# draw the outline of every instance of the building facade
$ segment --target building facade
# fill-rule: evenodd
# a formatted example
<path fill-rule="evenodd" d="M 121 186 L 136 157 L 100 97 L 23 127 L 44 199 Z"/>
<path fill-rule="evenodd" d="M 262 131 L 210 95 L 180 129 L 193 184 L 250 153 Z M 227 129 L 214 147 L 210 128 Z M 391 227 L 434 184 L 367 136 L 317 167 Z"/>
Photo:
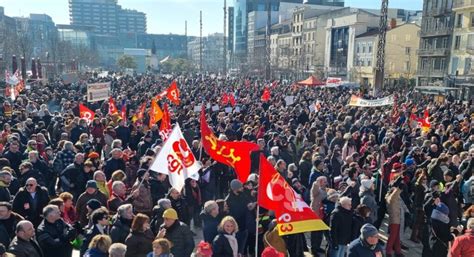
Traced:
<path fill-rule="evenodd" d="M 453 27 L 454 23 L 452 7 L 452 0 L 425 0 L 423 6 L 423 13 L 422 24 L 420 34 L 420 44 L 418 54 L 418 62 L 417 85 L 422 86 L 427 86 L 445 81 L 448 76 L 448 69 L 451 52 L 451 47 Z"/>
<path fill-rule="evenodd" d="M 0 38 L 4 39 L 0 41 L 0 71 L 3 71 L 11 67 L 11 56 L 16 54 L 16 43 L 17 31 L 16 22 L 14 18 L 5 15 L 3 7 L 0 7 Z M 4 77 L 4 72 L 0 72 L 0 79 Z"/>
<path fill-rule="evenodd" d="M 223 54 L 224 40 L 228 40 L 224 38 L 223 33 L 215 33 L 202 38 L 202 54 L 203 72 L 218 73 L 223 72 Z M 199 37 L 192 39 L 188 40 L 188 57 L 191 61 L 196 69 L 199 70 L 200 66 L 200 57 L 201 59 L 200 50 L 201 45 Z"/>
<path fill-rule="evenodd" d="M 146 33 L 146 17 L 145 13 L 132 10 L 124 9 L 117 3 L 117 0 L 69 0 L 69 5 L 70 25 L 86 26 L 94 26 L 94 32 L 100 34 L 115 34 L 121 32 L 125 32 Z"/>

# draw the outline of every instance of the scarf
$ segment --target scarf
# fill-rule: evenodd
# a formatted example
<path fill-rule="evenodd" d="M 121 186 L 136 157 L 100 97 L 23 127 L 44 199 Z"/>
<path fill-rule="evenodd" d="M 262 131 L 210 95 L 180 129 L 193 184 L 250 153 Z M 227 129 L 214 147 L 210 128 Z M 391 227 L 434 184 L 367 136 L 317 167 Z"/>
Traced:
<path fill-rule="evenodd" d="M 434 209 L 431 216 L 431 219 L 437 220 L 446 224 L 450 223 L 449 222 L 449 218 L 448 215 L 445 214 L 438 210 Z"/>
<path fill-rule="evenodd" d="M 238 244 L 237 240 L 235 236 L 235 234 L 230 235 L 228 234 L 224 234 L 224 235 L 227 239 L 228 240 L 231 247 L 232 248 L 233 256 L 236 257 L 238 256 Z"/>

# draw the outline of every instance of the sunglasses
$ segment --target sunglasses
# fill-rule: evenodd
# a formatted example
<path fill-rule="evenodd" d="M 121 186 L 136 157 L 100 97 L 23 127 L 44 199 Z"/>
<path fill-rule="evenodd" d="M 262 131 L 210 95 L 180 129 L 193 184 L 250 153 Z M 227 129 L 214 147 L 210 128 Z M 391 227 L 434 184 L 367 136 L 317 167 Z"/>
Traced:
<path fill-rule="evenodd" d="M 35 185 L 33 184 L 26 184 L 26 187 L 33 187 Z"/>

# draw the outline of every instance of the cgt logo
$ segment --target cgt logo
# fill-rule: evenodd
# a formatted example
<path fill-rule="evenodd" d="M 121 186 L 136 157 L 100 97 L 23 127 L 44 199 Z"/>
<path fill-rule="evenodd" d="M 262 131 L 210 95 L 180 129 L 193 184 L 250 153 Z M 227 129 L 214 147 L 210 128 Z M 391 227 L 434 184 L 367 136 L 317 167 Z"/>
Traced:
<path fill-rule="evenodd" d="M 178 140 L 180 141 L 175 141 L 172 145 L 174 154 L 169 154 L 167 157 L 169 170 L 173 173 L 177 172 L 180 176 L 183 169 L 183 168 L 187 168 L 191 166 L 195 163 L 195 159 L 185 140 L 183 139 Z"/>

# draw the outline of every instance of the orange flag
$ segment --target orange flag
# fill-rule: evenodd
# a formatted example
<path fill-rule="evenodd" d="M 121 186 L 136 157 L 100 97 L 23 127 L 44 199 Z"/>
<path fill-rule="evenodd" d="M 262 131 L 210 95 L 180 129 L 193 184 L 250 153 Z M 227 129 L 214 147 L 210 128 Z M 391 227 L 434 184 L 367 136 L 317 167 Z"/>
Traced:
<path fill-rule="evenodd" d="M 180 94 L 177 85 L 176 81 L 175 80 L 171 83 L 170 87 L 167 90 L 167 98 L 176 105 L 179 105 L 180 103 Z"/>
<path fill-rule="evenodd" d="M 94 112 L 81 103 L 79 106 L 80 116 L 80 118 L 83 118 L 87 120 L 89 124 L 93 121 L 95 114 L 95 112 Z"/>
<path fill-rule="evenodd" d="M 258 204 L 264 208 L 269 210 L 273 210 L 277 219 L 277 224 L 279 235 L 287 235 L 312 231 L 329 230 L 329 228 L 308 205 L 303 199 L 301 195 L 297 194 L 284 178 L 280 175 L 261 153 L 260 160 L 260 168 L 258 194 Z"/>
<path fill-rule="evenodd" d="M 201 139 L 204 150 L 210 155 L 210 157 L 216 161 L 234 168 L 239 180 L 245 183 L 250 173 L 250 167 L 251 163 L 250 152 L 259 150 L 259 145 L 249 142 L 232 142 L 220 140 L 216 137 L 207 124 L 204 104 L 201 112 L 200 124 L 201 128 Z"/>
<path fill-rule="evenodd" d="M 163 118 L 163 112 L 157 103 L 155 99 L 152 99 L 151 102 L 151 106 L 149 114 L 150 118 L 149 122 L 149 126 L 150 128 L 160 120 Z"/>
<path fill-rule="evenodd" d="M 164 106 L 164 112 L 162 120 L 160 127 L 160 135 L 164 141 L 167 139 L 172 130 L 171 125 L 171 121 L 170 114 L 168 106 L 169 105 L 165 103 Z"/>

